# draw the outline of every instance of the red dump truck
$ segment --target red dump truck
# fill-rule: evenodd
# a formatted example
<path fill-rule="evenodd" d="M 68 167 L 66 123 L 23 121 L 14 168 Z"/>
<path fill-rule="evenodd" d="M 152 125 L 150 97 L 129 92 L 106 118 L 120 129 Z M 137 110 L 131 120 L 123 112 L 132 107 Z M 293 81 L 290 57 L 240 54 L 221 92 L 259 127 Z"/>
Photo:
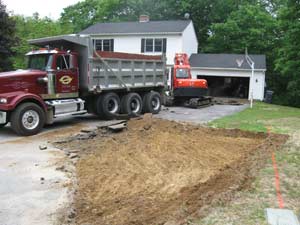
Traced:
<path fill-rule="evenodd" d="M 95 51 L 93 40 L 88 36 L 70 35 L 31 40 L 30 43 L 43 48 L 28 53 L 28 69 L 11 72 L 0 73 L 0 128 L 10 122 L 12 128 L 17 134 L 26 136 L 37 134 L 45 124 L 52 124 L 54 118 L 92 113 L 107 119 L 111 119 L 120 114 L 139 114 L 143 112 L 157 113 L 161 110 L 162 94 L 166 85 L 165 60 L 164 56 L 151 56 L 111 52 L 99 52 Z"/>

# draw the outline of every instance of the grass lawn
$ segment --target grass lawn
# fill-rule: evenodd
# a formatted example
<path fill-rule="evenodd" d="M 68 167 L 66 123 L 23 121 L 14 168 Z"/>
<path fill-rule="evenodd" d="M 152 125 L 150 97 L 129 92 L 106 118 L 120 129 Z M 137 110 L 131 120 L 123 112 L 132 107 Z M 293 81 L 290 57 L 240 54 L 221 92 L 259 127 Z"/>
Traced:
<path fill-rule="evenodd" d="M 223 128 L 236 128 L 244 130 L 262 132 L 267 132 L 267 126 L 273 127 L 272 132 L 281 133 L 289 133 L 291 130 L 300 129 L 300 108 L 295 108 L 275 105 L 259 102 L 255 102 L 253 109 L 249 108 L 239 113 L 219 119 L 212 121 L 209 125 L 214 127 Z"/>
<path fill-rule="evenodd" d="M 299 218 L 300 212 L 300 109 L 267 104 L 260 102 L 255 102 L 253 109 L 247 109 L 237 114 L 213 121 L 209 125 L 213 127 L 224 128 L 236 128 L 249 131 L 266 132 L 269 126 L 272 132 L 281 133 L 290 135 L 289 141 L 280 149 L 276 152 L 276 156 L 281 182 L 281 190 L 285 204 L 285 208 L 293 210 Z M 192 221 L 190 224 L 201 225 L 199 224 L 212 225 L 218 224 L 245 225 L 260 225 L 267 224 L 264 212 L 264 208 L 278 208 L 278 205 L 275 188 L 274 173 L 270 154 L 270 158 L 263 169 L 258 174 L 250 189 L 242 191 L 237 193 L 232 201 L 218 204 L 208 210 L 205 217 L 199 220 Z"/>

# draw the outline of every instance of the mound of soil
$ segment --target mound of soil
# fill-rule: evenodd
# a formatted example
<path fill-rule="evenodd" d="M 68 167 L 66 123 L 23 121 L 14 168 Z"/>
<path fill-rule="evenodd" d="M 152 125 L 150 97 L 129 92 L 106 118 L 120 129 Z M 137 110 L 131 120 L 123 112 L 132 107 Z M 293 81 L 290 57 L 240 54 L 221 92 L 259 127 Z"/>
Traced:
<path fill-rule="evenodd" d="M 82 150 L 82 154 L 76 168 L 78 183 L 74 204 L 77 213 L 76 218 L 76 224 L 107 224 L 111 225 L 142 224 L 148 225 L 153 224 L 164 224 L 171 221 L 178 223 L 184 223 L 185 219 L 198 212 L 201 207 L 206 205 L 246 186 L 264 160 L 270 157 L 270 150 L 275 149 L 286 141 L 286 137 L 273 134 L 269 136 L 262 133 L 253 133 L 236 130 L 213 129 L 150 118 L 149 116 L 141 120 L 135 120 L 129 121 L 127 130 L 122 132 L 84 141 L 75 141 L 65 144 L 65 148 Z"/>

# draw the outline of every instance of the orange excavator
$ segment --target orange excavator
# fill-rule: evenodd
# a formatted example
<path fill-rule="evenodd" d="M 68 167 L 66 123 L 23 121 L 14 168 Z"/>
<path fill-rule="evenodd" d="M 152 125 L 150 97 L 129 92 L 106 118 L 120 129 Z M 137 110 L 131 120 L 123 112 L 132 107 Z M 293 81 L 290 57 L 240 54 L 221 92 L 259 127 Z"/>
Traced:
<path fill-rule="evenodd" d="M 176 53 L 174 61 L 174 66 L 171 70 L 171 87 L 168 93 L 166 100 L 166 105 L 170 106 L 173 105 L 177 105 L 194 108 L 208 106 L 212 104 L 212 97 L 207 96 L 208 88 L 208 82 L 204 79 L 193 79 L 191 75 L 191 69 L 188 57 L 188 55 L 184 53 Z"/>

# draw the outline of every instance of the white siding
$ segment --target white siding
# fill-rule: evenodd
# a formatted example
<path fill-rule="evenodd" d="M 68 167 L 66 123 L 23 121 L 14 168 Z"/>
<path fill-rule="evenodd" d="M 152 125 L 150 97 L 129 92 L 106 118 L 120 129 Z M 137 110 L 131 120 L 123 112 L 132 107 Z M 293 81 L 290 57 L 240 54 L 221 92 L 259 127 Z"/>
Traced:
<path fill-rule="evenodd" d="M 182 50 L 183 52 L 188 54 L 189 58 L 191 54 L 199 52 L 198 51 L 198 42 L 194 27 L 192 21 L 186 28 L 183 33 L 182 38 L 183 47 Z"/>
<path fill-rule="evenodd" d="M 167 40 L 166 56 L 167 58 L 167 65 L 172 65 L 174 59 L 175 53 L 184 51 L 183 50 L 182 41 L 182 36 L 178 34 L 179 35 L 173 34 L 170 34 L 166 35 L 137 35 L 115 36 L 96 36 L 93 38 L 104 39 L 114 39 L 114 51 L 117 52 L 123 52 L 130 53 L 141 54 L 141 39 L 144 38 L 166 38 Z M 154 55 L 159 55 L 162 53 L 143 53 L 143 54 Z"/>
<path fill-rule="evenodd" d="M 264 96 L 265 82 L 265 74 L 262 72 L 255 72 L 253 82 L 253 97 L 254 99 L 263 100 Z M 251 83 L 250 86 L 251 88 Z"/>
<path fill-rule="evenodd" d="M 196 79 L 198 74 L 199 75 L 211 76 L 230 77 L 251 77 L 251 70 L 239 70 L 221 69 L 197 68 L 192 68 L 191 73 L 193 78 Z M 253 98 L 257 100 L 263 100 L 264 96 L 265 80 L 265 72 L 263 71 L 255 71 L 253 81 L 251 82 L 250 80 L 249 89 L 249 98 L 250 100 L 250 95 L 251 85 L 253 82 Z"/>

